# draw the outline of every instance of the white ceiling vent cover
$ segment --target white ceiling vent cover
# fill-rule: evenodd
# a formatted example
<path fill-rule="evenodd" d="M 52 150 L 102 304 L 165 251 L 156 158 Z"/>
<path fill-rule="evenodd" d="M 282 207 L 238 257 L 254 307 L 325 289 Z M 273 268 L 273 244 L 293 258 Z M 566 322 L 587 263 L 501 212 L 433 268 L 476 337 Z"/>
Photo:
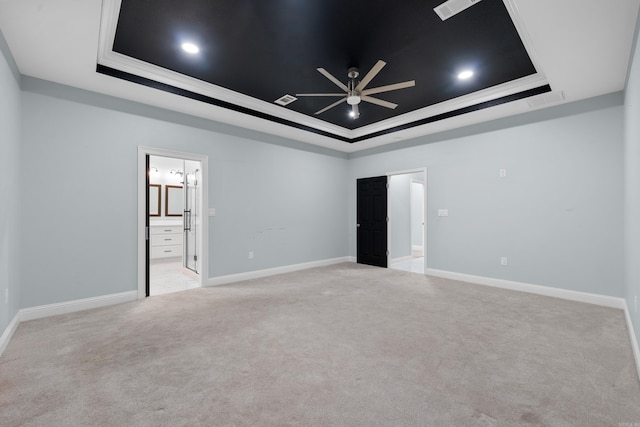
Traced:
<path fill-rule="evenodd" d="M 449 0 L 433 9 L 443 21 L 459 13 L 468 8 L 481 1 L 482 0 Z"/>
<path fill-rule="evenodd" d="M 289 94 L 285 95 L 275 101 L 274 102 L 280 105 L 285 106 L 297 100 L 297 98 L 291 95 L 287 95 Z"/>
<path fill-rule="evenodd" d="M 528 104 L 531 109 L 535 109 L 543 107 L 561 103 L 564 99 L 564 93 L 561 91 L 554 91 L 532 97 L 527 100 Z"/>

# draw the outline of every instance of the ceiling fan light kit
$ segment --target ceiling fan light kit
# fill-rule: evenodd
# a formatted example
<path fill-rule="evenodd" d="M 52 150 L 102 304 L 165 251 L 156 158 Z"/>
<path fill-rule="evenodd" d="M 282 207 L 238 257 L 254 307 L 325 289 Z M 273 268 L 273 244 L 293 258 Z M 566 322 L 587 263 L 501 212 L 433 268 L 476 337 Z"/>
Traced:
<path fill-rule="evenodd" d="M 361 100 L 360 96 L 354 93 L 350 93 L 346 100 L 349 105 L 358 105 L 361 101 Z"/>
<path fill-rule="evenodd" d="M 387 108 L 394 109 L 399 105 L 370 96 L 368 95 L 392 91 L 415 86 L 415 80 L 368 89 L 364 89 L 369 83 L 382 69 L 387 64 L 383 61 L 379 59 L 369 72 L 365 75 L 361 81 L 356 82 L 356 78 L 360 75 L 358 68 L 354 67 L 349 68 L 347 74 L 349 80 L 346 85 L 339 80 L 323 68 L 317 68 L 318 71 L 337 86 L 345 92 L 343 93 L 308 93 L 296 94 L 296 96 L 323 97 L 341 97 L 341 99 L 314 113 L 316 115 L 320 114 L 346 101 L 347 104 L 353 106 L 350 115 L 354 119 L 360 116 L 358 105 L 363 101 Z"/>

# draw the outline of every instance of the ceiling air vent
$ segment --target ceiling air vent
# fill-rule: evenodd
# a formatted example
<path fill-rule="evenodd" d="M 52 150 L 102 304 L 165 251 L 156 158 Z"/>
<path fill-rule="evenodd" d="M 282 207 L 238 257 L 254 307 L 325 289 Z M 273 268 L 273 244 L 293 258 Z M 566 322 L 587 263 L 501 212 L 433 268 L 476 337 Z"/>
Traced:
<path fill-rule="evenodd" d="M 555 104 L 561 103 L 564 99 L 564 95 L 562 91 L 554 91 L 532 97 L 527 100 L 528 104 L 531 109 L 535 109 L 548 106 Z"/>
<path fill-rule="evenodd" d="M 285 106 L 297 100 L 297 98 L 291 95 L 287 95 L 289 94 L 285 95 L 275 101 L 274 102 L 280 105 Z"/>
<path fill-rule="evenodd" d="M 475 4 L 480 2 L 482 0 L 449 0 L 433 9 L 443 21 L 459 13 Z"/>

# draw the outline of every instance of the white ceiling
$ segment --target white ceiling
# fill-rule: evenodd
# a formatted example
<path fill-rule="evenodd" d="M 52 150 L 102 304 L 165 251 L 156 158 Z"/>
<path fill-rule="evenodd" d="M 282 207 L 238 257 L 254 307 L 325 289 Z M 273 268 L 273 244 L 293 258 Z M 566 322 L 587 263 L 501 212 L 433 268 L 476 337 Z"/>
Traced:
<path fill-rule="evenodd" d="M 0 0 L 0 28 L 6 39 L 21 73 L 25 75 L 221 122 L 268 133 L 344 152 L 352 152 L 494 119 L 531 111 L 529 104 L 525 99 L 351 144 L 331 138 L 253 117 L 97 73 L 96 68 L 98 54 L 102 4 L 102 0 Z M 623 90 L 625 82 L 640 0 L 506 0 L 515 13 L 516 22 L 540 70 L 555 92 L 562 92 L 565 103 Z"/>

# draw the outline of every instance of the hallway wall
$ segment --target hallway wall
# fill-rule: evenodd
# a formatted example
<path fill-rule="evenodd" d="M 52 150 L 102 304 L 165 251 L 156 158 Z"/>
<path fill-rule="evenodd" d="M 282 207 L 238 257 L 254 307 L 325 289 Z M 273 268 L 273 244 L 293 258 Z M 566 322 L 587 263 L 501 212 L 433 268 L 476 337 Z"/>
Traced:
<path fill-rule="evenodd" d="M 625 95 L 625 150 L 624 154 L 625 160 L 625 293 L 627 303 L 638 341 L 640 341 L 640 314 L 637 310 L 637 305 L 640 301 L 636 302 L 640 295 L 640 145 L 640 77 L 640 45 L 637 41 L 640 21 L 636 29 L 636 42 Z"/>
<path fill-rule="evenodd" d="M 14 60 L 3 36 L 0 31 L 0 170 L 2 174 L 0 181 L 0 334 L 4 331 L 16 314 L 20 303 L 19 249 L 20 245 L 20 227 L 21 229 L 19 198 L 20 185 L 19 178 L 21 172 L 20 143 L 21 138 L 20 131 L 21 116 L 20 109 L 21 102 L 20 79 Z"/>

